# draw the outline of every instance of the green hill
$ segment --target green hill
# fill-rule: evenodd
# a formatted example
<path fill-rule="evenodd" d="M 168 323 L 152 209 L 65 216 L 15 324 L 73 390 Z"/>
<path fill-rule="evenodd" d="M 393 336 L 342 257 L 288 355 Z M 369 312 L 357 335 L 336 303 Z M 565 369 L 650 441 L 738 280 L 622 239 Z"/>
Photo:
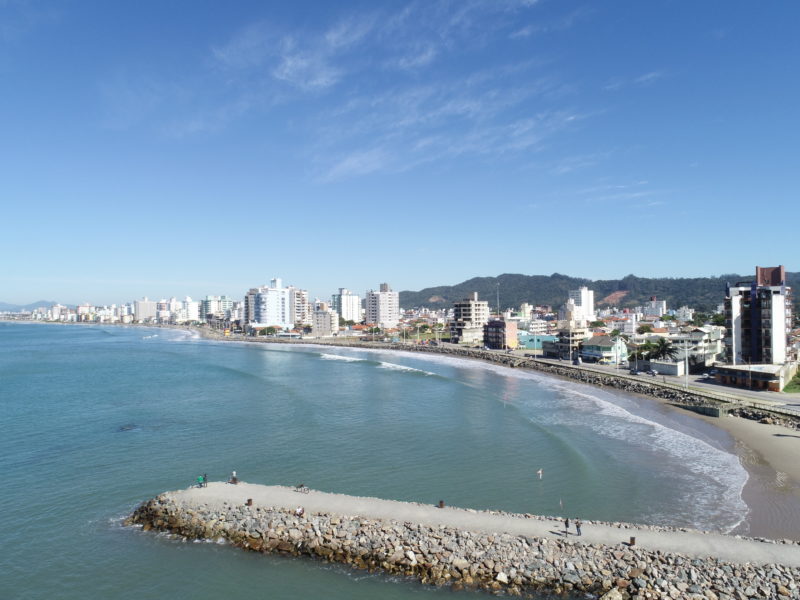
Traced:
<path fill-rule="evenodd" d="M 499 283 L 500 305 L 504 308 L 517 307 L 524 302 L 558 308 L 566 301 L 569 291 L 584 285 L 595 291 L 595 303 L 599 308 L 611 304 L 624 308 L 643 305 L 653 296 L 666 301 L 668 308 L 676 308 L 685 305 L 704 312 L 711 312 L 724 301 L 726 284 L 752 280 L 753 276 L 728 274 L 717 277 L 683 278 L 644 278 L 630 275 L 618 280 L 590 280 L 555 273 L 549 276 L 541 275 L 504 274 L 496 277 L 477 277 L 452 286 L 438 286 L 416 291 L 400 291 L 400 303 L 404 308 L 419 307 L 439 308 L 451 306 L 454 301 L 466 298 L 472 292 L 478 292 L 481 299 L 489 301 L 491 307 L 495 307 Z M 800 309 L 800 273 L 787 273 L 788 284 L 795 290 L 795 310 Z"/>

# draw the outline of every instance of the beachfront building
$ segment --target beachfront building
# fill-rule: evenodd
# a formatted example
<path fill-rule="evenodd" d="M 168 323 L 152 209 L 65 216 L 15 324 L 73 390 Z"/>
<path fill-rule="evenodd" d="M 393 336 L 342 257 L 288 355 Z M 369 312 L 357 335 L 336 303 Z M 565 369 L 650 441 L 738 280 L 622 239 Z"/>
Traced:
<path fill-rule="evenodd" d="M 578 358 L 581 344 L 591 336 L 587 327 L 576 325 L 571 322 L 566 322 L 564 327 L 559 330 L 556 342 L 549 342 L 545 341 L 542 345 L 543 353 L 546 357 L 570 360 Z"/>
<path fill-rule="evenodd" d="M 347 288 L 339 288 L 339 294 L 332 294 L 331 304 L 331 308 L 337 312 L 345 321 L 351 321 L 358 324 L 362 319 L 361 300 L 359 296 L 351 293 Z"/>
<path fill-rule="evenodd" d="M 298 325 L 312 325 L 312 309 L 308 299 L 308 294 L 307 290 L 299 289 L 293 286 L 289 286 L 289 300 L 291 311 L 290 319 L 293 324 Z"/>
<path fill-rule="evenodd" d="M 471 344 L 482 344 L 484 336 L 484 327 L 489 321 L 490 312 L 488 302 L 479 300 L 477 292 L 472 292 L 469 298 L 455 302 L 453 306 L 453 317 L 449 324 L 451 343 Z"/>
<path fill-rule="evenodd" d="M 398 292 L 392 291 L 388 283 L 381 283 L 379 291 L 369 290 L 366 294 L 366 304 L 365 323 L 377 325 L 382 328 L 391 328 L 396 327 L 400 319 L 399 296 Z"/>
<path fill-rule="evenodd" d="M 251 289 L 245 297 L 245 311 L 246 325 L 251 328 L 275 327 L 281 329 L 291 329 L 294 324 L 292 310 L 290 289 L 282 287 L 282 279 L 275 278 L 270 281 L 270 285 Z"/>
<path fill-rule="evenodd" d="M 517 325 L 516 321 L 494 319 L 485 324 L 483 329 L 484 333 L 483 342 L 485 347 L 492 349 L 516 349 L 518 346 L 517 329 Z"/>
<path fill-rule="evenodd" d="M 134 303 L 134 320 L 139 323 L 150 322 L 156 319 L 157 315 L 157 303 L 148 299 L 146 296 L 141 300 L 136 300 Z"/>
<path fill-rule="evenodd" d="M 618 364 L 627 361 L 628 352 L 626 343 L 624 339 L 618 336 L 613 337 L 606 335 L 590 337 L 584 341 L 580 348 L 580 355 L 582 360 L 586 362 L 601 362 L 614 364 Z"/>
<path fill-rule="evenodd" d="M 210 318 L 215 318 L 219 319 L 226 318 L 230 318 L 230 314 L 234 303 L 233 299 L 227 296 L 219 296 L 207 295 L 204 299 L 200 301 L 200 318 L 204 321 Z"/>
<path fill-rule="evenodd" d="M 320 302 L 315 308 L 313 313 L 312 334 L 316 337 L 330 337 L 338 334 L 339 328 L 339 314 L 335 311 L 325 302 Z"/>
<path fill-rule="evenodd" d="M 796 358 L 789 342 L 792 320 L 792 303 L 791 288 L 787 287 L 785 269 L 783 265 L 776 267 L 756 267 L 756 278 L 751 282 L 740 282 L 733 286 L 728 286 L 725 301 L 725 317 L 728 336 L 726 343 L 728 354 L 728 362 L 734 365 L 781 364 Z"/>

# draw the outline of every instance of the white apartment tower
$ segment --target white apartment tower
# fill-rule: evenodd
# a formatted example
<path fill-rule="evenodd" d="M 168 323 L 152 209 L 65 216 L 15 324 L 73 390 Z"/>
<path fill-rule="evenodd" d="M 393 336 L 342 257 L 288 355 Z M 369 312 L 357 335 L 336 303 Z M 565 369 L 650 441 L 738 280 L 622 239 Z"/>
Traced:
<path fill-rule="evenodd" d="M 399 293 L 391 290 L 389 283 L 382 283 L 378 291 L 369 290 L 366 294 L 366 310 L 365 321 L 369 324 L 376 324 L 383 328 L 389 328 L 396 327 L 400 319 L 399 300 Z"/>
<path fill-rule="evenodd" d="M 245 318 L 248 325 L 256 327 L 275 327 L 288 330 L 294 326 L 292 298 L 290 289 L 282 287 L 282 279 L 275 278 L 270 281 L 270 285 L 251 289 L 245 297 Z"/>
<path fill-rule="evenodd" d="M 789 343 L 789 336 L 792 320 L 792 305 L 791 288 L 786 286 L 786 275 L 784 266 L 776 267 L 756 267 L 756 277 L 754 281 L 738 283 L 728 287 L 725 302 L 725 312 L 727 335 L 726 343 L 729 362 L 735 365 L 752 364 L 782 364 L 795 358 Z"/>
<path fill-rule="evenodd" d="M 339 288 L 339 293 L 332 295 L 331 307 L 346 321 L 352 321 L 355 323 L 361 322 L 361 301 L 359 296 L 351 293 L 347 288 Z"/>
<path fill-rule="evenodd" d="M 596 319 L 594 304 L 594 290 L 589 290 L 586 286 L 582 286 L 577 290 L 573 290 L 569 291 L 569 296 L 568 305 L 570 300 L 574 306 L 573 313 L 575 321 L 592 321 Z"/>

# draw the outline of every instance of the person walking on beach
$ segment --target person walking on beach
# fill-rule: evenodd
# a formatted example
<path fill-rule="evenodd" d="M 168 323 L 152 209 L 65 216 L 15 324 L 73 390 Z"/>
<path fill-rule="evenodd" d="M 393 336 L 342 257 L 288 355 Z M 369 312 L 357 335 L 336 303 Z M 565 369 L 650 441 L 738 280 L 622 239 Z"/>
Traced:
<path fill-rule="evenodd" d="M 565 529 L 565 537 L 569 535 L 569 531 L 568 533 L 570 523 L 569 518 L 566 518 L 564 523 Z"/>
<path fill-rule="evenodd" d="M 582 535 L 581 528 L 582 522 L 578 519 L 575 520 L 576 535 L 580 536 Z"/>
<path fill-rule="evenodd" d="M 203 475 L 203 487 L 207 487 L 208 481 L 207 475 L 205 472 Z"/>

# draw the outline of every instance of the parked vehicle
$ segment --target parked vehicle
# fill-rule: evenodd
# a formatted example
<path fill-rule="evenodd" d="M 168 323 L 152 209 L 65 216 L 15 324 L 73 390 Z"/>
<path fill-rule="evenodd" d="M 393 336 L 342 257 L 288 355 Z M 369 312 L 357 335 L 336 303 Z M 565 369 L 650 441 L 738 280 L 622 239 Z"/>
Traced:
<path fill-rule="evenodd" d="M 640 372 L 636 369 L 632 369 L 628 372 L 632 375 L 638 375 L 639 373 Z"/>

